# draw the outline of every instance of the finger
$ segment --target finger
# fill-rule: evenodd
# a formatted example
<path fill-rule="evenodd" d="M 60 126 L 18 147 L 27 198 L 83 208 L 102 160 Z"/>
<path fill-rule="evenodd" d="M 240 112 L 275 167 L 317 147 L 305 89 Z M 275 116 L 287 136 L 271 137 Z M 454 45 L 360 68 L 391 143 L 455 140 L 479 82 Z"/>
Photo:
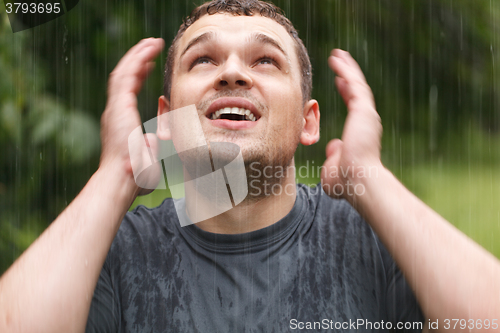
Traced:
<path fill-rule="evenodd" d="M 137 94 L 141 89 L 143 81 L 151 69 L 151 65 L 148 64 L 160 53 L 164 46 L 164 43 L 162 39 L 157 39 L 155 40 L 148 40 L 142 44 L 140 43 L 128 52 L 113 71 L 110 76 L 109 87 L 109 91 L 110 97 L 115 94 L 126 93 L 130 92 Z"/>
<path fill-rule="evenodd" d="M 342 141 L 339 139 L 332 139 L 327 145 L 326 150 L 326 154 L 327 158 L 328 158 L 334 154 L 335 152 L 339 151 Z"/>
<path fill-rule="evenodd" d="M 333 56 L 329 58 L 329 65 L 337 74 L 340 79 L 336 79 L 337 86 L 345 102 L 349 109 L 354 109 L 355 104 L 359 103 L 360 105 L 364 105 L 374 109 L 375 106 L 372 92 L 365 79 L 361 71 L 356 68 L 354 68 L 350 65 L 344 59 Z"/>
<path fill-rule="evenodd" d="M 160 53 L 164 45 L 161 39 L 161 43 L 157 43 L 154 45 L 145 46 L 141 51 L 137 53 L 132 57 L 129 58 L 127 62 L 124 63 L 124 68 L 120 69 L 119 74 L 126 76 L 134 76 L 144 71 L 146 65 L 153 62 L 154 58 Z"/>
<path fill-rule="evenodd" d="M 357 61 L 353 58 L 349 52 L 339 49 L 335 49 L 332 51 L 332 55 L 339 58 L 343 59 L 346 63 L 354 69 L 364 78 L 364 75 L 362 70 Z"/>
<path fill-rule="evenodd" d="M 348 85 L 346 80 L 343 78 L 338 76 L 335 78 L 335 82 L 338 90 L 346 105 L 348 105 L 351 98 L 351 92 Z"/>
<path fill-rule="evenodd" d="M 143 79 L 148 68 L 147 64 L 151 62 L 160 52 L 164 45 L 162 39 L 160 43 L 152 44 L 145 44 L 142 50 L 127 58 L 127 60 L 116 70 L 112 74 L 115 79 L 113 82 L 115 86 L 110 88 L 112 92 L 132 92 L 137 94 L 142 86 Z"/>
<path fill-rule="evenodd" d="M 349 53 L 345 51 L 339 49 L 335 49 L 331 52 L 331 56 L 329 60 L 330 67 L 334 70 L 336 74 L 342 77 L 347 80 L 349 84 L 356 85 L 357 90 L 363 90 L 371 96 L 371 90 L 368 85 L 364 74 L 359 65 Z"/>
<path fill-rule="evenodd" d="M 329 59 L 329 64 L 332 70 L 339 76 L 344 78 L 351 84 L 367 85 L 366 79 L 365 79 L 364 75 L 361 70 L 348 63 L 345 59 L 339 57 L 331 56 Z"/>
<path fill-rule="evenodd" d="M 119 77 L 125 73 L 128 67 L 130 67 L 130 62 L 134 60 L 141 51 L 145 48 L 154 44 L 153 41 L 155 40 L 152 38 L 142 40 L 137 44 L 132 47 L 120 60 L 113 70 L 110 75 L 109 85 L 116 88 L 117 85 L 121 82 Z"/>
<path fill-rule="evenodd" d="M 154 46 L 156 44 L 154 43 L 159 43 L 156 38 L 146 38 L 148 39 L 143 39 L 138 43 L 128 50 L 127 53 L 123 56 L 115 67 L 114 70 L 119 71 L 123 70 L 122 69 L 127 67 L 127 63 L 132 59 L 139 53 L 144 49 L 150 46 Z"/>
<path fill-rule="evenodd" d="M 361 81 L 361 78 L 357 77 L 343 60 L 335 59 L 332 58 L 330 62 L 332 69 L 337 73 L 336 82 L 337 87 L 347 105 L 352 99 L 356 98 L 365 100 L 365 102 L 372 102 L 373 96 L 370 88 L 365 81 Z"/>
<path fill-rule="evenodd" d="M 130 92 L 131 92 L 135 94 L 138 94 L 141 88 L 143 83 L 149 75 L 154 68 L 156 64 L 154 62 L 150 62 L 145 64 L 143 68 L 141 68 L 136 77 L 130 77 L 126 79 L 122 82 L 124 86 L 130 85 L 128 89 L 123 91 Z"/>
<path fill-rule="evenodd" d="M 143 77 L 142 75 L 141 79 L 143 82 L 150 74 L 155 67 L 156 65 L 156 63 L 152 62 L 148 62 L 150 63 L 147 63 L 143 72 Z"/>

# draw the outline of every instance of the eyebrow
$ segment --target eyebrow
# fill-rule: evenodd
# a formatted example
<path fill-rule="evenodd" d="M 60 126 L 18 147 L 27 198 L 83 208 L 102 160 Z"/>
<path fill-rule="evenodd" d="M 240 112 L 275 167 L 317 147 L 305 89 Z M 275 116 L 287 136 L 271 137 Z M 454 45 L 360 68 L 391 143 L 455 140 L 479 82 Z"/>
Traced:
<path fill-rule="evenodd" d="M 289 59 L 288 55 L 285 51 L 277 41 L 269 36 L 262 33 L 254 33 L 246 39 L 251 42 L 252 41 L 258 42 L 258 43 L 270 45 L 276 48 L 285 55 L 288 61 Z M 217 34 L 213 31 L 209 31 L 204 33 L 190 41 L 187 46 L 182 53 L 180 59 L 189 49 L 198 44 L 205 43 L 209 42 L 217 38 Z"/>
<path fill-rule="evenodd" d="M 204 33 L 190 41 L 187 46 L 182 53 L 180 57 L 181 58 L 189 49 L 198 44 L 208 42 L 214 39 L 216 39 L 216 33 L 212 31 L 207 31 L 209 32 Z"/>
<path fill-rule="evenodd" d="M 248 37 L 248 41 L 254 41 L 259 43 L 264 44 L 270 45 L 276 48 L 282 53 L 284 54 L 287 60 L 289 60 L 288 54 L 285 51 L 277 41 L 271 37 L 262 33 L 254 33 Z"/>

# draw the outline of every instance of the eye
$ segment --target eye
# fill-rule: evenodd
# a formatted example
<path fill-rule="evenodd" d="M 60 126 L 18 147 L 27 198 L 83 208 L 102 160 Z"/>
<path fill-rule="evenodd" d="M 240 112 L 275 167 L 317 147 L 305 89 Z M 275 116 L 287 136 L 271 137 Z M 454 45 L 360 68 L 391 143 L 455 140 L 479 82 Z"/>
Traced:
<path fill-rule="evenodd" d="M 270 65 L 274 64 L 273 60 L 268 58 L 262 58 L 264 59 L 260 59 L 259 64 L 270 64 Z"/>
<path fill-rule="evenodd" d="M 212 59 L 208 58 L 210 57 L 202 56 L 204 57 L 200 57 L 194 60 L 191 65 L 190 68 L 191 69 L 195 66 L 201 64 L 208 64 L 213 63 Z"/>
<path fill-rule="evenodd" d="M 276 68 L 280 68 L 280 67 L 277 61 L 272 57 L 268 56 L 263 56 L 265 57 L 262 57 L 256 61 L 255 66 L 260 65 L 272 65 L 278 67 Z"/>

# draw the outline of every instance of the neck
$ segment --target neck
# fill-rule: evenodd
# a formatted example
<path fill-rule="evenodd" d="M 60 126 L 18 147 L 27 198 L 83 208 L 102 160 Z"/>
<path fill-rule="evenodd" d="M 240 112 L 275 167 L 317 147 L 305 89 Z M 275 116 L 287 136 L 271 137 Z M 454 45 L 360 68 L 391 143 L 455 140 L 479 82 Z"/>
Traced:
<path fill-rule="evenodd" d="M 296 199 L 295 167 L 287 167 L 287 171 L 281 181 L 273 186 L 271 186 L 264 182 L 257 187 L 255 182 L 249 182 L 249 193 L 246 199 L 240 204 L 224 213 L 195 224 L 204 231 L 221 234 L 238 234 L 245 233 L 261 229 L 269 226 L 275 223 L 287 215 L 292 209 Z M 210 203 L 191 202 L 186 199 L 186 207 L 188 215 L 192 217 L 191 213 Z M 188 198 L 189 189 L 186 189 L 186 198 Z M 267 194 L 254 198 L 258 193 L 263 194 Z M 292 166 L 294 165 L 294 161 L 292 160 Z"/>

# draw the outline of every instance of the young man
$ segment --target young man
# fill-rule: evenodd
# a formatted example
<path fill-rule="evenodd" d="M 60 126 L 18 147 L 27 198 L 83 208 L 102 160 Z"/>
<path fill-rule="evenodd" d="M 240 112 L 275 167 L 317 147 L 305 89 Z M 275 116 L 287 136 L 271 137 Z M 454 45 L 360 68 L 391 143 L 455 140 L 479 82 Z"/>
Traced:
<path fill-rule="evenodd" d="M 296 186 L 293 172 L 261 178 L 251 172 L 263 174 L 265 168 L 290 170 L 297 144 L 311 145 L 319 138 L 319 105 L 310 98 L 311 69 L 303 47 L 292 26 L 274 6 L 258 1 L 217 0 L 198 8 L 182 27 L 169 52 L 165 82 L 165 96 L 159 97 L 159 115 L 195 104 L 204 134 L 208 142 L 228 142 L 238 144 L 248 168 L 248 178 L 260 180 L 253 185 L 263 190 L 256 196 L 250 191 L 246 200 L 229 211 L 191 226 L 181 228 L 171 199 L 152 210 L 141 207 L 130 213 L 125 213 L 141 189 L 135 184 L 127 144 L 130 133 L 142 124 L 136 107 L 136 96 L 164 42 L 159 39 L 142 40 L 126 54 L 110 76 L 107 106 L 102 118 L 102 154 L 100 167 L 76 199 L 0 279 L 0 332 L 26 332 L 117 331 L 234 332 L 251 331 L 279 332 L 297 329 L 324 330 L 435 329 L 442 331 L 479 330 L 488 319 L 490 329 L 498 330 L 500 310 L 499 262 L 414 197 L 380 164 L 381 125 L 370 90 L 358 65 L 346 52 L 334 50 L 328 62 L 337 75 L 336 84 L 349 110 L 341 140 L 333 140 L 327 147 L 322 179 L 324 192 Z M 243 108 L 253 115 L 240 121 L 217 112 L 228 108 Z M 264 180 L 270 181 L 287 191 L 264 192 Z M 466 327 L 453 325 L 453 318 L 466 321 Z M 197 208 L 185 207 L 188 217 Z M 155 147 L 155 138 L 149 135 L 150 147 Z"/>

